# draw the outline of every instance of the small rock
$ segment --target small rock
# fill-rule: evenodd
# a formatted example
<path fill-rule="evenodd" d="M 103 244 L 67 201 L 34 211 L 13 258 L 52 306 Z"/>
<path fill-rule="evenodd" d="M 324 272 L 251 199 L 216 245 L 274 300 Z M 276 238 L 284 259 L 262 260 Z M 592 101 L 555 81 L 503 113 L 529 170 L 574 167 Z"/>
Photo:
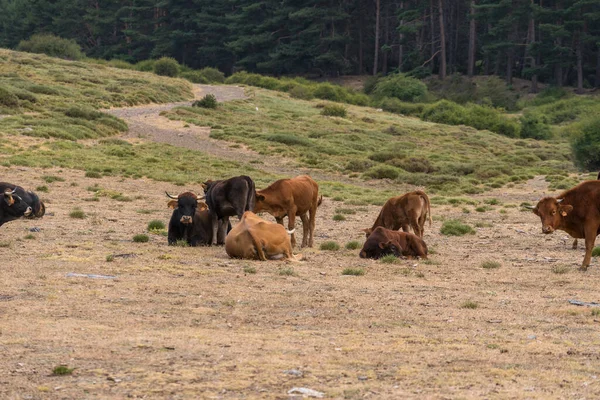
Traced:
<path fill-rule="evenodd" d="M 33 227 L 28 230 L 31 232 L 40 232 L 41 230 L 41 229 L 37 227 Z"/>
<path fill-rule="evenodd" d="M 302 371 L 296 369 L 292 369 L 290 370 L 284 370 L 283 373 L 294 376 L 298 377 L 302 377 L 303 375 Z"/>
<path fill-rule="evenodd" d="M 324 393 L 312 389 L 300 387 L 295 387 L 287 391 L 288 395 L 300 394 L 304 397 L 311 397 L 322 398 L 324 397 Z"/>
<path fill-rule="evenodd" d="M 368 377 L 366 376 L 358 376 L 358 380 L 363 381 L 369 380 L 368 379 Z"/>
<path fill-rule="evenodd" d="M 527 338 L 529 340 L 534 340 L 538 337 L 535 335 L 528 335 Z"/>

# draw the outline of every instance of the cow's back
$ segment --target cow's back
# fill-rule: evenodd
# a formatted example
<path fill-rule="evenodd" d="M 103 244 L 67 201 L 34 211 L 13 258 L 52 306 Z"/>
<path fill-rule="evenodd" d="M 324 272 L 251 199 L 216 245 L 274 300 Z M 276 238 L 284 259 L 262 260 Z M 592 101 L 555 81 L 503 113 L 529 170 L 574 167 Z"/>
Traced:
<path fill-rule="evenodd" d="M 585 221 L 591 218 L 600 219 L 600 180 L 593 180 L 589 181 L 586 181 L 569 190 L 565 191 L 556 198 L 563 199 L 564 204 L 573 205 L 573 211 L 567 215 L 568 219 L 583 223 Z"/>

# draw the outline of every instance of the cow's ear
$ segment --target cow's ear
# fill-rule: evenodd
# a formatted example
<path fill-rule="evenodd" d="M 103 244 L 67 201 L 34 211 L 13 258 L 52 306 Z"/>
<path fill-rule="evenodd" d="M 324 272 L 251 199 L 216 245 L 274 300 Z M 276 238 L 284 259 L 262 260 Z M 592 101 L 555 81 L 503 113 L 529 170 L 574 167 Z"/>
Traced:
<path fill-rule="evenodd" d="M 11 194 L 6 192 L 4 194 L 4 200 L 8 206 L 12 206 L 14 204 L 14 200 Z"/>
<path fill-rule="evenodd" d="M 209 209 L 206 203 L 201 201 L 198 202 L 197 210 L 201 211 Z"/>
<path fill-rule="evenodd" d="M 392 243 L 392 241 L 389 241 L 385 243 L 381 242 L 379 244 L 380 249 L 384 249 L 390 246 L 390 245 L 394 245 Z"/>
<path fill-rule="evenodd" d="M 573 206 L 571 205 L 563 205 L 559 206 L 559 211 L 560 215 L 564 217 L 573 210 Z"/>
<path fill-rule="evenodd" d="M 265 200 L 265 196 L 260 194 L 257 194 L 256 196 L 256 200 L 259 201 L 263 201 Z"/>
<path fill-rule="evenodd" d="M 167 204 L 169 208 L 173 209 L 178 208 L 178 201 L 176 200 L 170 200 Z"/>
<path fill-rule="evenodd" d="M 369 228 L 362 229 L 362 232 L 364 232 L 368 235 L 370 235 L 372 232 L 370 228 Z"/>

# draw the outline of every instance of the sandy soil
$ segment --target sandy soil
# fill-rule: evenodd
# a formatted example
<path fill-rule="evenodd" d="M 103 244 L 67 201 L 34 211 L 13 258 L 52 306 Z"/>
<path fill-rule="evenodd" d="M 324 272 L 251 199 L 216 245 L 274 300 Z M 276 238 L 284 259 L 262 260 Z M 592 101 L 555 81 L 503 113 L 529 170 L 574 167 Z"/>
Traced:
<path fill-rule="evenodd" d="M 571 242 L 563 232 L 544 237 L 538 217 L 515 207 L 494 206 L 494 211 L 462 213 L 463 206 L 433 206 L 434 226 L 426 226 L 425 241 L 434 252 L 428 261 L 402 261 L 396 265 L 358 258 L 358 250 L 323 251 L 303 248 L 305 262 L 293 263 L 230 260 L 222 248 L 195 248 L 167 247 L 166 236 L 151 234 L 149 243 L 133 243 L 133 235 L 145 233 L 148 222 L 157 218 L 167 223 L 170 216 L 164 191 L 177 192 L 189 189 L 143 179 L 85 178 L 83 171 L 0 168 L 4 180 L 21 183 L 29 189 L 45 184 L 50 192 L 42 194 L 49 214 L 41 220 L 18 220 L 0 227 L 2 270 L 0 282 L 0 399 L 144 398 L 291 398 L 286 393 L 294 387 L 306 387 L 325 393 L 326 398 L 544 398 L 597 398 L 600 394 L 598 378 L 600 315 L 593 315 L 590 308 L 570 305 L 567 300 L 599 301 L 600 271 L 596 258 L 587 273 L 577 271 L 584 250 L 570 250 Z M 316 246 L 329 239 L 343 244 L 364 238 L 361 229 L 373 223 L 379 207 L 355 207 L 326 199 L 318 212 Z M 508 191 L 501 189 L 484 197 L 496 197 L 505 206 L 535 201 L 546 190 L 544 182 L 538 178 Z M 471 224 L 484 224 L 475 235 L 447 237 L 440 234 L 441 218 L 459 217 Z M 99 202 L 86 202 L 93 194 L 85 189 L 95 184 L 135 199 L 123 203 L 103 196 Z M 339 206 L 357 211 L 345 221 L 333 222 L 332 217 Z M 52 376 L 52 370 L 61 363 L 75 369 L 70 376 Z M 75 220 L 68 215 L 76 206 L 84 210 L 88 218 Z M 341 275 L 348 267 L 365 269 L 365 276 Z M 484 259 L 501 262 L 500 269 L 482 269 Z M 46 184 L 41 175 L 58 175 L 66 181 Z M 110 275 L 113 279 L 72 276 L 68 273 Z M 461 308 L 467 300 L 479 304 L 477 309 Z M 293 268 L 294 276 L 280 274 L 284 268 Z M 553 272 L 559 265 L 568 271 L 562 275 Z"/>

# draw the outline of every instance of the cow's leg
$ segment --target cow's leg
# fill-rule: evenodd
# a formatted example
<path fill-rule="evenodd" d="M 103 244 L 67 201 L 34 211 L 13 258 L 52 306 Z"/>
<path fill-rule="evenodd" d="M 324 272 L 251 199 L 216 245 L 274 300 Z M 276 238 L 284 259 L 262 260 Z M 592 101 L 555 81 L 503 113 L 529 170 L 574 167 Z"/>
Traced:
<path fill-rule="evenodd" d="M 594 247 L 598 229 L 595 225 L 590 224 L 587 226 L 585 226 L 584 235 L 585 233 L 585 244 L 586 250 L 584 259 L 580 270 L 586 271 L 590 264 L 592 252 Z"/>
<path fill-rule="evenodd" d="M 402 230 L 405 232 L 409 232 L 409 224 L 403 223 L 401 225 Z"/>
<path fill-rule="evenodd" d="M 284 226 L 283 219 L 285 217 L 275 217 L 277 223 L 283 226 Z"/>
<path fill-rule="evenodd" d="M 288 211 L 288 230 L 291 231 L 295 229 L 295 220 L 297 208 L 295 207 L 294 207 L 289 210 Z M 293 232 L 291 235 L 291 244 L 292 248 L 295 248 L 296 244 L 295 234 Z"/>
<path fill-rule="evenodd" d="M 229 217 L 227 216 L 222 219 L 218 221 L 218 229 L 217 240 L 217 244 L 224 244 L 226 236 L 227 236 L 227 231 L 229 223 Z"/>
<path fill-rule="evenodd" d="M 309 233 L 310 237 L 309 238 L 308 247 L 313 247 L 314 245 L 314 233 L 316 222 L 316 215 L 317 207 L 316 205 L 310 209 L 309 212 L 309 227 L 310 225 Z"/>
<path fill-rule="evenodd" d="M 217 244 L 219 222 L 219 220 L 216 214 L 210 213 L 211 218 L 212 230 L 212 235 L 211 242 L 210 242 L 212 246 L 216 246 Z"/>
<path fill-rule="evenodd" d="M 303 238 L 301 247 L 303 247 L 310 246 L 309 241 L 309 236 L 310 224 L 309 219 L 306 213 L 300 215 L 300 218 L 302 222 L 303 226 Z"/>
<path fill-rule="evenodd" d="M 578 240 L 576 239 L 575 238 L 572 245 L 572 249 L 575 250 L 578 248 Z"/>

